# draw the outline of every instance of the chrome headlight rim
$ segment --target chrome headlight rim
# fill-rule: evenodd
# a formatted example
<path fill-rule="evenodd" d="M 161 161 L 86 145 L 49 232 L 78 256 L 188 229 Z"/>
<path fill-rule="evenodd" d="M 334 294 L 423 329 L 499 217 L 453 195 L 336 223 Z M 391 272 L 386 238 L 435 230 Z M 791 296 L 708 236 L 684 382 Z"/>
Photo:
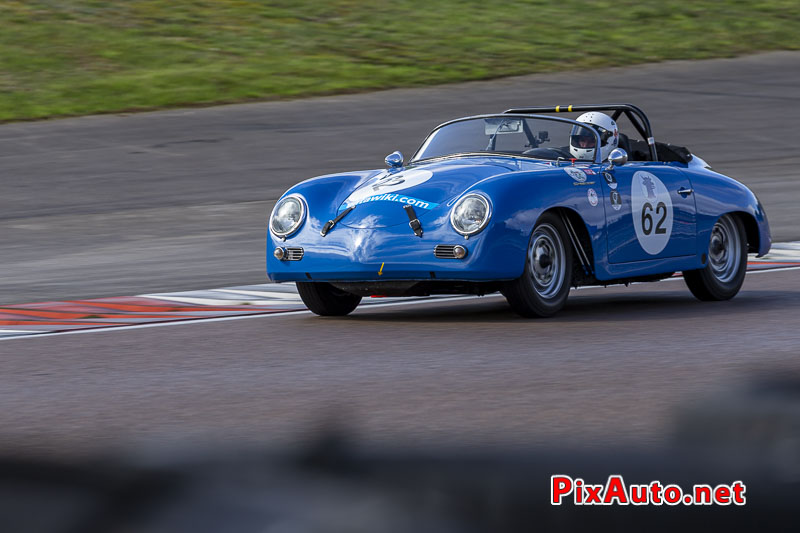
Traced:
<path fill-rule="evenodd" d="M 451 225 L 456 232 L 465 237 L 469 237 L 480 233 L 488 224 L 492 215 L 492 204 L 488 197 L 483 194 L 471 192 L 466 194 L 457 200 L 453 205 L 450 212 L 450 221 Z M 469 198 L 476 198 L 486 205 L 486 214 L 482 222 L 479 227 L 469 232 L 465 232 L 458 228 L 454 220 L 455 213 L 458 206 Z"/>
<path fill-rule="evenodd" d="M 298 194 L 289 194 L 279 199 L 275 205 L 270 216 L 269 223 L 269 231 L 276 237 L 284 240 L 288 237 L 296 233 L 303 225 L 308 210 L 306 201 L 304 197 Z M 297 200 L 301 208 L 301 214 L 296 224 L 286 232 L 279 232 L 274 229 L 273 224 L 273 220 L 278 209 L 282 204 L 291 199 Z"/>

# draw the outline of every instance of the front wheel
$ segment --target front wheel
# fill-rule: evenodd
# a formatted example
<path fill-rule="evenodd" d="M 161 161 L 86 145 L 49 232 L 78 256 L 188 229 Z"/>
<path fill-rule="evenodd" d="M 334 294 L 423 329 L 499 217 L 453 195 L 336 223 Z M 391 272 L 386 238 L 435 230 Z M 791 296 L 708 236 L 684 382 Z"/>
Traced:
<path fill-rule="evenodd" d="M 554 214 L 548 213 L 541 217 L 531 236 L 528 247 L 525 269 L 521 277 L 507 284 L 503 290 L 503 294 L 514 311 L 524 317 L 528 318 L 552 316 L 564 307 L 569 293 L 572 275 L 573 264 L 572 249 L 568 244 L 567 232 L 561 219 Z"/>
<path fill-rule="evenodd" d="M 730 215 L 723 215 L 715 224 L 712 229 L 708 252 L 708 264 L 702 269 L 683 272 L 686 284 L 695 297 L 703 301 L 718 301 L 731 299 L 738 293 L 743 283 L 747 266 L 747 246 L 746 235 L 743 224 L 737 217 Z"/>
<path fill-rule="evenodd" d="M 339 290 L 329 283 L 321 282 L 297 282 L 296 286 L 303 302 L 313 313 L 323 316 L 343 316 L 348 314 L 354 310 L 360 302 L 362 298 L 359 296 Z"/>

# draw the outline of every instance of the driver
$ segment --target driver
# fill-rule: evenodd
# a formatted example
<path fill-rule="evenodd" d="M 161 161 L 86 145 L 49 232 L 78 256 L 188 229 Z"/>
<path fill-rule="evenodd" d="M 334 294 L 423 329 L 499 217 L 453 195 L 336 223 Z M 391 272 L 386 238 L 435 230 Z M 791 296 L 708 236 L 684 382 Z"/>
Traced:
<path fill-rule="evenodd" d="M 616 122 L 606 114 L 597 112 L 588 112 L 579 116 L 576 120 L 593 128 L 599 133 L 601 142 L 600 151 L 601 161 L 607 160 L 611 151 L 618 147 L 619 135 Z M 594 160 L 596 137 L 584 127 L 574 126 L 570 135 L 570 152 L 575 159 L 588 160 Z"/>

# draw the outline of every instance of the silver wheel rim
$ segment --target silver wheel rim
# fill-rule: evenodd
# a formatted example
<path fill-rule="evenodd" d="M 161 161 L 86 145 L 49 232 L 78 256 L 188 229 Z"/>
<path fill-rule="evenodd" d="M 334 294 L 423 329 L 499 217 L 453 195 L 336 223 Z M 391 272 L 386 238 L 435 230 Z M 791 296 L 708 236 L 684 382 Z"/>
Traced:
<path fill-rule="evenodd" d="M 734 279 L 739 270 L 741 262 L 741 239 L 736 226 L 730 215 L 725 215 L 718 220 L 712 230 L 709 248 L 709 264 L 711 273 L 721 282 L 725 283 Z"/>
<path fill-rule="evenodd" d="M 548 224 L 542 224 L 536 228 L 532 236 L 528 252 L 529 272 L 532 278 L 535 290 L 542 298 L 549 299 L 555 296 L 561 290 L 565 276 L 565 251 L 559 235 L 555 228 Z"/>

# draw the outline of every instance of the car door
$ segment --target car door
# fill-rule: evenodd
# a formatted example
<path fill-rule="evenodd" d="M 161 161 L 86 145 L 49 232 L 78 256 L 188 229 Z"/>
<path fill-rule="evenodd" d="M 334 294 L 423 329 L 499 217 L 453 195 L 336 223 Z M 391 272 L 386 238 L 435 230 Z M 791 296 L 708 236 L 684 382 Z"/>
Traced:
<path fill-rule="evenodd" d="M 680 169 L 661 163 L 641 163 L 633 162 L 604 173 L 605 209 L 606 214 L 608 257 L 610 263 L 623 263 L 692 255 L 696 254 L 696 213 L 694 197 L 690 180 Z"/>

